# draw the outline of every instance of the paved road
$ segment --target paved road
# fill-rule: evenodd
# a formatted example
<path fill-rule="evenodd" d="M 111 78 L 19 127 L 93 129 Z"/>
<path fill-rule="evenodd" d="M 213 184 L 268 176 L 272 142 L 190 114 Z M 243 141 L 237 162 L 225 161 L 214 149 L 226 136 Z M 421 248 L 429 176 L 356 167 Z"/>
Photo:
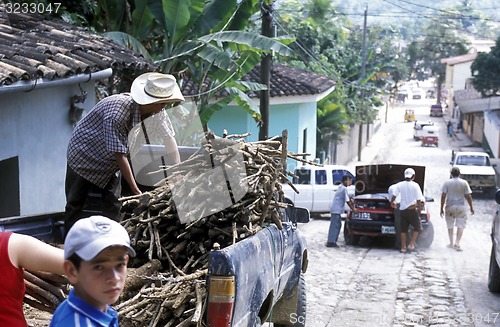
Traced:
<path fill-rule="evenodd" d="M 390 241 L 363 239 L 359 246 L 343 246 L 339 249 L 325 248 L 325 244 L 329 223 L 328 219 L 313 219 L 310 223 L 299 226 L 308 239 L 310 264 L 306 276 L 308 304 L 306 326 L 310 327 L 365 326 L 500 326 L 500 296 L 490 293 L 487 288 L 487 275 L 491 245 L 490 234 L 492 215 L 496 207 L 492 199 L 482 196 L 474 196 L 476 214 L 470 218 L 462 240 L 463 253 L 446 247 L 448 240 L 445 222 L 439 215 L 440 186 L 449 176 L 451 150 L 470 142 L 462 134 L 452 140 L 446 136 L 445 118 L 429 118 L 430 99 L 408 101 L 404 106 L 389 108 L 388 123 L 383 123 L 362 155 L 363 162 L 352 162 L 353 165 L 371 163 L 400 163 L 426 166 L 425 195 L 435 198 L 435 202 L 428 204 L 435 231 L 434 242 L 430 248 L 409 254 L 401 254 L 393 249 Z M 412 137 L 412 123 L 403 123 L 404 108 L 416 108 L 417 119 L 433 120 L 440 128 L 440 143 L 438 148 L 423 148 Z M 344 244 L 342 234 L 338 243 Z M 301 321 L 301 317 L 296 317 L 296 321 Z"/>

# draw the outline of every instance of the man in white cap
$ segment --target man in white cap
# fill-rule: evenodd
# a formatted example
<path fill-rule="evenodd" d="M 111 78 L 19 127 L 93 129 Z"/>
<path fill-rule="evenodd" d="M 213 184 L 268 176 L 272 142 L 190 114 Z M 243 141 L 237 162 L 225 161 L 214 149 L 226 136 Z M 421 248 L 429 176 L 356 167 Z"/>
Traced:
<path fill-rule="evenodd" d="M 73 287 L 67 299 L 59 305 L 52 318 L 50 327 L 95 326 L 107 326 L 118 327 L 118 314 L 109 306 L 116 302 L 124 289 L 127 272 L 127 265 L 130 257 L 135 257 L 136 253 L 130 244 L 130 240 L 127 230 L 117 222 L 102 216 L 93 216 L 77 220 L 67 235 L 64 245 L 64 266 L 65 274 Z"/>
<path fill-rule="evenodd" d="M 400 225 L 401 245 L 400 253 L 406 253 L 415 249 L 415 243 L 420 231 L 422 230 L 422 226 L 420 218 L 420 214 L 424 198 L 419 185 L 413 181 L 416 172 L 411 168 L 407 168 L 404 172 L 404 180 L 396 184 L 394 188 L 393 194 L 390 200 L 392 208 L 396 208 L 395 200 L 399 195 L 399 204 L 401 227 Z M 408 229 L 410 225 L 414 227 L 407 247 L 406 244 Z"/>
<path fill-rule="evenodd" d="M 172 125 L 164 109 L 167 104 L 182 102 L 184 98 L 177 84 L 174 76 L 160 73 L 145 73 L 136 78 L 131 87 L 131 92 L 110 96 L 98 102 L 94 107 L 77 125 L 69 142 L 67 153 L 67 167 L 65 187 L 66 194 L 65 221 L 65 228 L 66 234 L 76 221 L 95 212 L 112 219 L 118 221 L 121 204 L 118 200 L 121 194 L 121 177 L 125 180 L 133 194 L 142 193 L 136 182 L 127 156 L 129 152 L 128 134 L 134 126 L 141 123 L 144 118 L 151 114 L 160 115 L 163 142 L 167 150 L 167 155 L 172 163 L 179 163 L 180 159 Z"/>

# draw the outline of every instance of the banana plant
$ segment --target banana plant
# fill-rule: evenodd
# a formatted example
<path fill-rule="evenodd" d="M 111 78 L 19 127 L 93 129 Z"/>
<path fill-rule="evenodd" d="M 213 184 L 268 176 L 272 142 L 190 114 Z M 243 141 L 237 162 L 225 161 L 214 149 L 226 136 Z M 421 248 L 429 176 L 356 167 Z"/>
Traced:
<path fill-rule="evenodd" d="M 130 34 L 120 31 L 105 34 L 118 42 L 152 59 L 159 64 L 161 71 L 179 76 L 181 84 L 189 79 L 199 88 L 194 98 L 197 103 L 202 123 L 206 124 L 214 112 L 234 101 L 257 120 L 261 117 L 258 108 L 246 94 L 247 91 L 258 91 L 266 87 L 257 83 L 243 82 L 241 79 L 258 64 L 262 55 L 272 52 L 276 55 L 291 55 L 291 50 L 287 45 L 295 40 L 290 37 L 273 39 L 243 30 L 248 24 L 252 16 L 260 10 L 260 2 L 256 0 L 214 0 L 210 1 L 200 0 L 135 0 L 131 18 Z"/>

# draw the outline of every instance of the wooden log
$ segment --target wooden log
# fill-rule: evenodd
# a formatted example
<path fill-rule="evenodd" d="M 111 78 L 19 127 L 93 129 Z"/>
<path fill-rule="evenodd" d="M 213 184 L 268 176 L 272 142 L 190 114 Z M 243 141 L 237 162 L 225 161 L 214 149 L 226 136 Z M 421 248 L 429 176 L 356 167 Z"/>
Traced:
<path fill-rule="evenodd" d="M 61 303 L 57 296 L 46 290 L 26 280 L 25 279 L 26 290 L 32 292 L 36 293 L 35 294 L 39 295 L 48 301 L 47 303 L 51 306 L 55 308 Z"/>
<path fill-rule="evenodd" d="M 56 285 L 68 285 L 70 284 L 66 276 L 48 272 L 40 271 L 30 271 L 30 273 L 46 281 L 52 282 Z"/>
<path fill-rule="evenodd" d="M 66 298 L 66 296 L 62 289 L 47 282 L 36 276 L 28 271 L 24 270 L 24 279 L 32 283 L 49 292 L 58 297 L 58 299 L 62 301 Z"/>
<path fill-rule="evenodd" d="M 138 268 L 128 268 L 128 274 L 125 283 L 124 289 L 128 292 L 136 290 L 142 287 L 149 282 L 151 281 L 147 279 L 148 276 L 152 276 L 162 270 L 162 266 L 161 261 L 157 259 L 154 259 L 144 264 Z"/>

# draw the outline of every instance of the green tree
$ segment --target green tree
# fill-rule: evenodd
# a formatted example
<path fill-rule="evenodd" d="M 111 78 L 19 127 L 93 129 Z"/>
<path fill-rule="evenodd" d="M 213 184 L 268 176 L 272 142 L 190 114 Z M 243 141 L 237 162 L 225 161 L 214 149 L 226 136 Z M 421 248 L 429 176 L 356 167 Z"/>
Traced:
<path fill-rule="evenodd" d="M 432 76 L 436 78 L 437 91 L 437 101 L 441 102 L 441 89 L 445 79 L 446 66 L 441 63 L 441 59 L 467 54 L 469 43 L 464 36 L 459 34 L 457 27 L 457 21 L 453 19 L 442 19 L 434 21 L 426 26 L 424 30 L 424 38 L 413 41 L 409 46 L 408 51 L 413 77 L 419 80 L 424 80 Z"/>
<path fill-rule="evenodd" d="M 475 89 L 482 93 L 482 97 L 499 96 L 500 94 L 500 37 L 498 37 L 496 41 L 495 46 L 491 48 L 491 51 L 487 53 L 483 52 L 479 52 L 475 60 L 471 66 L 471 71 L 473 76 L 472 83 Z"/>

